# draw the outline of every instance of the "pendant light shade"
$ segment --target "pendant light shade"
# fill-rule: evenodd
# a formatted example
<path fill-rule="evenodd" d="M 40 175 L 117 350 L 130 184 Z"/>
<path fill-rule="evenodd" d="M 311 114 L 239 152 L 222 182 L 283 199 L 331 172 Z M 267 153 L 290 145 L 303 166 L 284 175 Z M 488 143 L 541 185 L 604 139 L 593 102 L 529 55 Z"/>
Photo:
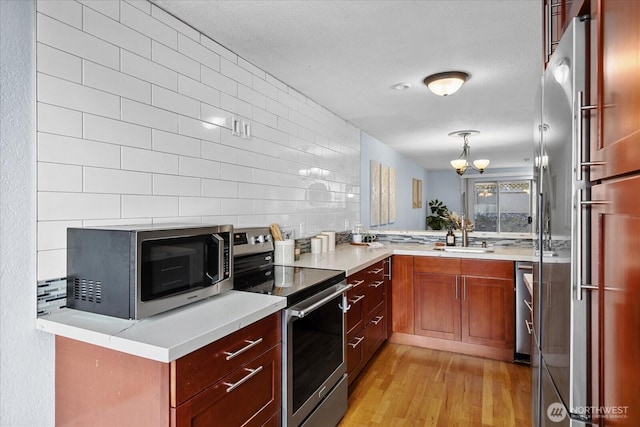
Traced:
<path fill-rule="evenodd" d="M 428 76 L 424 80 L 424 84 L 435 94 L 441 96 L 447 96 L 456 92 L 464 83 L 469 78 L 469 74 L 459 71 L 450 71 L 448 72 L 439 73 Z"/>
<path fill-rule="evenodd" d="M 477 171 L 478 171 L 481 175 L 491 162 L 487 159 L 478 159 L 469 164 L 470 148 L 468 142 L 468 137 L 471 135 L 476 135 L 480 132 L 473 130 L 463 130 L 449 133 L 449 136 L 456 137 L 463 137 L 463 150 L 458 158 L 449 162 L 459 175 L 463 175 L 469 167 Z"/>

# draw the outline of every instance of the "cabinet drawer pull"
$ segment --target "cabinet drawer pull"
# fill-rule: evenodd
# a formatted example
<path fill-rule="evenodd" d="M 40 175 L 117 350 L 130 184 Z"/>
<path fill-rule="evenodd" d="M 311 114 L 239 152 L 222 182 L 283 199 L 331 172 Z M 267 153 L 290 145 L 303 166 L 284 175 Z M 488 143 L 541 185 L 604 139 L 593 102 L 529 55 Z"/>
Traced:
<path fill-rule="evenodd" d="M 368 273 L 373 274 L 378 274 L 383 271 L 384 271 L 384 268 L 379 268 L 374 270 L 368 271 Z"/>
<path fill-rule="evenodd" d="M 531 335 L 532 334 L 532 330 L 533 322 L 532 322 L 525 320 L 525 324 L 527 328 L 529 335 Z"/>
<path fill-rule="evenodd" d="M 372 323 L 375 325 L 377 325 L 383 320 L 384 316 L 376 316 L 376 318 L 372 319 L 371 322 Z"/>
<path fill-rule="evenodd" d="M 256 375 L 263 370 L 263 366 L 259 366 L 259 367 L 254 369 L 246 368 L 244 369 L 250 373 L 235 383 L 230 383 L 224 382 L 223 384 L 227 386 L 226 392 L 229 393 Z"/>
<path fill-rule="evenodd" d="M 249 340 L 245 340 L 245 342 L 249 344 L 248 345 L 235 352 L 225 352 L 223 353 L 227 356 L 226 359 L 228 361 L 245 352 L 246 351 L 259 344 L 263 341 L 263 337 L 258 339 L 253 341 Z"/>
<path fill-rule="evenodd" d="M 356 348 L 364 339 L 364 337 L 355 337 L 355 338 L 354 342 L 350 342 L 347 344 L 353 348 Z"/>
<path fill-rule="evenodd" d="M 373 282 L 368 286 L 371 287 L 377 288 L 385 283 L 384 282 L 384 281 L 375 281 L 377 282 Z"/>
<path fill-rule="evenodd" d="M 354 304 L 358 302 L 364 298 L 366 296 L 362 295 L 358 295 L 353 299 L 349 300 L 349 303 Z"/>
<path fill-rule="evenodd" d="M 360 285 L 360 284 L 364 283 L 364 280 L 358 280 L 353 283 L 352 284 L 352 285 L 354 288 Z"/>
<path fill-rule="evenodd" d="M 533 312 L 532 304 L 526 300 L 523 300 L 523 301 L 530 311 L 531 312 Z"/>

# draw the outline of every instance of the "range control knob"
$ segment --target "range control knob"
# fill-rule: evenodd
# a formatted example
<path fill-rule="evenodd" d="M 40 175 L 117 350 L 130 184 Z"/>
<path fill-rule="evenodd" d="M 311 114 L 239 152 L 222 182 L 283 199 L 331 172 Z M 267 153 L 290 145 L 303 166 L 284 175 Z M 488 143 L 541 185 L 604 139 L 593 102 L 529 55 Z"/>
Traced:
<path fill-rule="evenodd" d="M 257 243 L 264 243 L 265 241 L 265 236 L 263 235 L 260 235 L 256 236 L 256 239 Z"/>

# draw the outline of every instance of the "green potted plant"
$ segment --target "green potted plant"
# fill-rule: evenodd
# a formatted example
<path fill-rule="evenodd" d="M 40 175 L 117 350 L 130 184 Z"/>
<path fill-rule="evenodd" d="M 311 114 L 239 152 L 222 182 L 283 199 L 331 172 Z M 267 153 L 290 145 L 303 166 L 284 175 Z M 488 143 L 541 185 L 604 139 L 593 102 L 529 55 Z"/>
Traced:
<path fill-rule="evenodd" d="M 449 227 L 450 223 L 449 212 L 447 206 L 441 201 L 435 199 L 428 202 L 430 213 L 426 218 L 427 226 L 433 230 L 442 230 Z"/>

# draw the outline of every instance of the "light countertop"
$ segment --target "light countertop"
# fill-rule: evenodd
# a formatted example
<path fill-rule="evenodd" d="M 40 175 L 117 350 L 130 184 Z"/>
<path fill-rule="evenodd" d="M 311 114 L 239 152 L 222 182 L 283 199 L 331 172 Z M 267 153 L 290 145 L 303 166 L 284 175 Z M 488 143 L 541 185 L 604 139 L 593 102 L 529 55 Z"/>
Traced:
<path fill-rule="evenodd" d="M 532 248 L 506 247 L 495 247 L 493 252 L 479 254 L 475 253 L 446 252 L 434 250 L 434 246 L 414 243 L 410 244 L 386 243 L 380 248 L 373 248 L 365 246 L 357 246 L 349 244 L 338 245 L 334 251 L 329 251 L 316 254 L 306 253 L 301 255 L 300 260 L 286 265 L 301 267 L 306 267 L 326 269 L 345 270 L 347 277 L 392 255 L 401 255 L 424 256 L 459 258 L 485 259 L 515 261 L 532 261 L 534 256 Z"/>
<path fill-rule="evenodd" d="M 286 307 L 286 298 L 238 291 L 228 291 L 211 298 L 141 320 L 127 320 L 65 308 L 51 314 L 36 319 L 36 328 L 39 330 L 160 362 L 170 362 L 209 344 Z"/>

